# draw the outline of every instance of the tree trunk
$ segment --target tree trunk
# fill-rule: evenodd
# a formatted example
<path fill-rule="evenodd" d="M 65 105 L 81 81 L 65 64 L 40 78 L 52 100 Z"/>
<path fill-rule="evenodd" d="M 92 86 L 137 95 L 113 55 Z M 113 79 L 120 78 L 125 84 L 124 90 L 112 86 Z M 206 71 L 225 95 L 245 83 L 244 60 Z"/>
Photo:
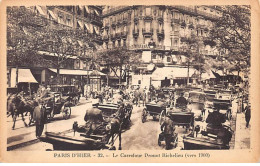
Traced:
<path fill-rule="evenodd" d="M 16 85 L 15 85 L 18 89 L 18 65 L 16 65 Z"/>
<path fill-rule="evenodd" d="M 187 78 L 187 86 L 189 83 L 189 72 L 190 62 L 188 60 L 188 65 Z"/>
<path fill-rule="evenodd" d="M 59 86 L 60 82 L 60 68 L 58 66 L 57 71 L 57 83 Z"/>
<path fill-rule="evenodd" d="M 122 66 L 120 66 L 120 73 L 119 80 L 119 84 L 121 84 L 121 83 L 122 79 L 121 81 L 122 77 Z"/>
<path fill-rule="evenodd" d="M 109 74 L 106 75 L 107 79 L 107 87 L 109 84 Z"/>

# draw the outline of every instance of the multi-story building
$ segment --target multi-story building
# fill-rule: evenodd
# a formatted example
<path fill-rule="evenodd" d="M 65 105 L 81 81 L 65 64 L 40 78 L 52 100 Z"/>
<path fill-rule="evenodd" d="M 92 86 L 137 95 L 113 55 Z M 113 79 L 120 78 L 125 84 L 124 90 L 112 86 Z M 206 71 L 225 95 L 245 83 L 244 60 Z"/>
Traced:
<path fill-rule="evenodd" d="M 214 22 L 221 14 L 215 7 L 211 6 L 105 6 L 102 14 L 104 27 L 103 34 L 103 48 L 108 49 L 116 47 L 126 47 L 131 50 L 139 50 L 142 55 L 142 60 L 147 64 L 151 63 L 164 66 L 176 65 L 183 65 L 187 63 L 187 59 L 184 53 L 188 49 L 192 49 L 187 47 L 186 41 L 192 38 L 200 39 L 202 43 L 207 40 L 208 34 L 214 23 Z M 205 44 L 201 44 L 199 49 L 198 47 L 196 51 L 200 54 L 208 56 L 214 56 L 220 53 L 215 48 Z"/>
<path fill-rule="evenodd" d="M 79 80 L 81 80 L 89 75 L 90 75 L 93 68 L 92 62 L 87 59 L 91 59 L 96 55 L 93 52 L 102 48 L 102 43 L 103 43 L 100 31 L 103 23 L 101 18 L 102 12 L 102 6 L 31 6 L 26 8 L 26 12 L 36 13 L 37 17 L 34 17 L 35 19 L 24 18 L 22 26 L 24 31 L 30 31 L 30 26 L 39 27 L 45 27 L 43 26 L 54 28 L 69 29 L 77 31 L 81 33 L 85 33 L 92 37 L 92 43 L 84 43 L 85 39 L 78 39 L 77 47 L 88 48 L 84 50 L 86 55 L 83 59 L 81 56 L 82 54 L 77 53 L 73 56 L 69 56 L 65 63 L 61 65 L 60 73 L 62 78 L 62 84 L 72 85 Z M 19 68 L 29 68 L 34 76 L 38 83 L 47 85 L 50 84 L 52 78 L 55 78 L 55 72 L 56 74 L 55 66 L 50 66 L 46 64 L 40 64 L 36 66 L 23 66 L 20 64 Z M 57 58 L 53 52 L 47 47 L 41 47 L 41 50 L 38 50 L 38 54 L 44 57 L 44 59 L 51 61 L 57 61 Z M 100 89 L 101 82 L 99 77 L 94 77 L 94 75 L 92 79 L 88 77 L 88 81 L 85 81 L 89 84 L 92 84 L 92 89 Z M 14 71 L 12 74 L 11 70 L 15 66 L 8 66 L 9 80 L 12 80 L 12 75 L 16 75 Z M 86 59 L 86 56 L 91 56 L 90 58 Z M 13 86 L 10 82 L 8 86 Z"/>

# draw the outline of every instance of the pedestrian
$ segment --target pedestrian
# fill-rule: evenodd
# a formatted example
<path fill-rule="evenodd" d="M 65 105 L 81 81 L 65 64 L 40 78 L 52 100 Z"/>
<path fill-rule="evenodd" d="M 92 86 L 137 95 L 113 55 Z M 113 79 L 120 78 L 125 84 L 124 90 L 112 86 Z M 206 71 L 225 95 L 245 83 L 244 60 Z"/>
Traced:
<path fill-rule="evenodd" d="M 246 110 L 245 114 L 246 126 L 247 129 L 249 127 L 249 123 L 251 118 L 251 106 L 249 105 L 247 106 L 246 107 L 245 112 Z"/>
<path fill-rule="evenodd" d="M 163 134 L 165 139 L 166 149 L 167 150 L 171 149 L 171 144 L 172 138 L 174 134 L 175 128 L 174 124 L 170 117 L 170 115 L 167 115 L 164 121 L 161 126 L 161 130 Z"/>
<path fill-rule="evenodd" d="M 201 114 L 204 122 L 205 116 L 205 111 L 206 111 L 204 107 L 201 111 Z"/>
<path fill-rule="evenodd" d="M 37 102 L 34 103 L 35 106 L 33 114 L 33 118 L 35 122 L 36 130 L 36 137 L 39 138 L 42 134 L 44 127 L 45 121 L 47 117 L 46 116 L 45 111 L 42 105 L 38 105 L 40 104 Z"/>

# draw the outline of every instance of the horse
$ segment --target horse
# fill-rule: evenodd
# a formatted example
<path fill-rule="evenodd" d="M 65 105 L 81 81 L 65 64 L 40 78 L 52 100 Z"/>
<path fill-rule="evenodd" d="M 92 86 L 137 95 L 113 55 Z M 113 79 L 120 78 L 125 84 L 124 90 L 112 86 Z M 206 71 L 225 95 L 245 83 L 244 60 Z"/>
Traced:
<path fill-rule="evenodd" d="M 17 116 L 21 115 L 24 123 L 25 127 L 28 127 L 27 123 L 25 122 L 24 113 L 28 113 L 29 112 L 31 116 L 30 122 L 29 123 L 29 127 L 33 120 L 33 113 L 35 105 L 34 106 L 35 102 L 30 100 L 26 101 L 22 96 L 18 94 L 19 95 L 15 95 L 12 99 L 10 103 L 9 101 L 8 111 L 10 111 L 14 122 L 12 128 L 14 131 Z"/>
<path fill-rule="evenodd" d="M 111 137 L 112 138 L 110 142 L 107 143 L 112 143 L 113 145 L 114 141 L 114 137 L 117 135 L 118 135 L 119 141 L 119 148 L 117 149 L 122 150 L 121 141 L 121 136 L 122 130 L 125 120 L 129 120 L 125 117 L 130 115 L 129 114 L 128 110 L 127 112 L 126 109 L 123 103 L 122 103 L 119 108 L 117 112 L 116 112 L 114 116 L 110 121 L 108 125 L 109 127 L 110 125 L 110 130 L 108 134 L 108 139 L 109 141 Z"/>

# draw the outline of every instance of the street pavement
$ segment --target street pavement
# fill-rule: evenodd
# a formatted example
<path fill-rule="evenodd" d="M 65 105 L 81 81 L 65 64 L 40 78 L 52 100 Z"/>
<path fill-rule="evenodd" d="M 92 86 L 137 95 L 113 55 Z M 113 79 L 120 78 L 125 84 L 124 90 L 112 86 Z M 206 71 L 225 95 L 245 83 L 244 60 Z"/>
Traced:
<path fill-rule="evenodd" d="M 152 116 L 148 116 L 148 117 L 145 123 L 142 123 L 141 118 L 142 111 L 144 107 L 134 106 L 131 118 L 131 124 L 129 129 L 123 131 L 122 136 L 122 150 L 161 150 L 165 148 L 164 142 L 162 142 L 162 146 L 158 146 L 158 137 L 160 133 L 160 127 L 158 119 L 154 120 Z M 63 120 L 61 115 L 55 116 L 55 120 L 50 123 L 46 124 L 44 131 L 55 132 L 61 132 L 72 128 L 73 121 L 78 121 L 78 124 L 85 124 L 84 119 L 85 111 L 89 106 L 90 108 L 92 103 L 82 98 L 79 105 L 72 108 L 72 113 L 71 118 L 67 120 Z M 233 117 L 230 122 L 231 128 L 235 131 L 231 140 L 230 145 L 231 149 L 238 149 L 249 148 L 250 142 L 249 136 L 250 128 L 245 129 L 245 121 L 242 113 L 237 113 L 236 101 L 233 101 L 233 105 L 232 109 Z M 29 142 L 32 140 L 36 140 L 35 133 L 35 126 L 28 127 L 24 127 L 24 126 L 20 117 L 15 130 L 11 130 L 12 124 L 12 119 L 8 117 L 8 126 L 10 129 L 8 133 L 8 138 L 7 142 L 9 147 L 25 142 Z M 44 151 L 48 149 L 52 149 L 52 145 L 47 143 L 37 141 L 27 145 L 18 148 L 13 150 L 22 151 Z M 187 133 L 184 128 L 180 127 L 176 127 L 176 131 L 178 134 L 178 145 L 177 149 L 181 149 L 183 147 L 183 143 L 182 136 Z M 202 125 L 202 130 L 205 126 L 205 121 L 203 122 L 195 122 L 195 125 L 198 124 Z M 118 138 L 114 144 L 118 149 Z M 207 116 L 207 110 L 206 112 L 206 118 Z"/>

